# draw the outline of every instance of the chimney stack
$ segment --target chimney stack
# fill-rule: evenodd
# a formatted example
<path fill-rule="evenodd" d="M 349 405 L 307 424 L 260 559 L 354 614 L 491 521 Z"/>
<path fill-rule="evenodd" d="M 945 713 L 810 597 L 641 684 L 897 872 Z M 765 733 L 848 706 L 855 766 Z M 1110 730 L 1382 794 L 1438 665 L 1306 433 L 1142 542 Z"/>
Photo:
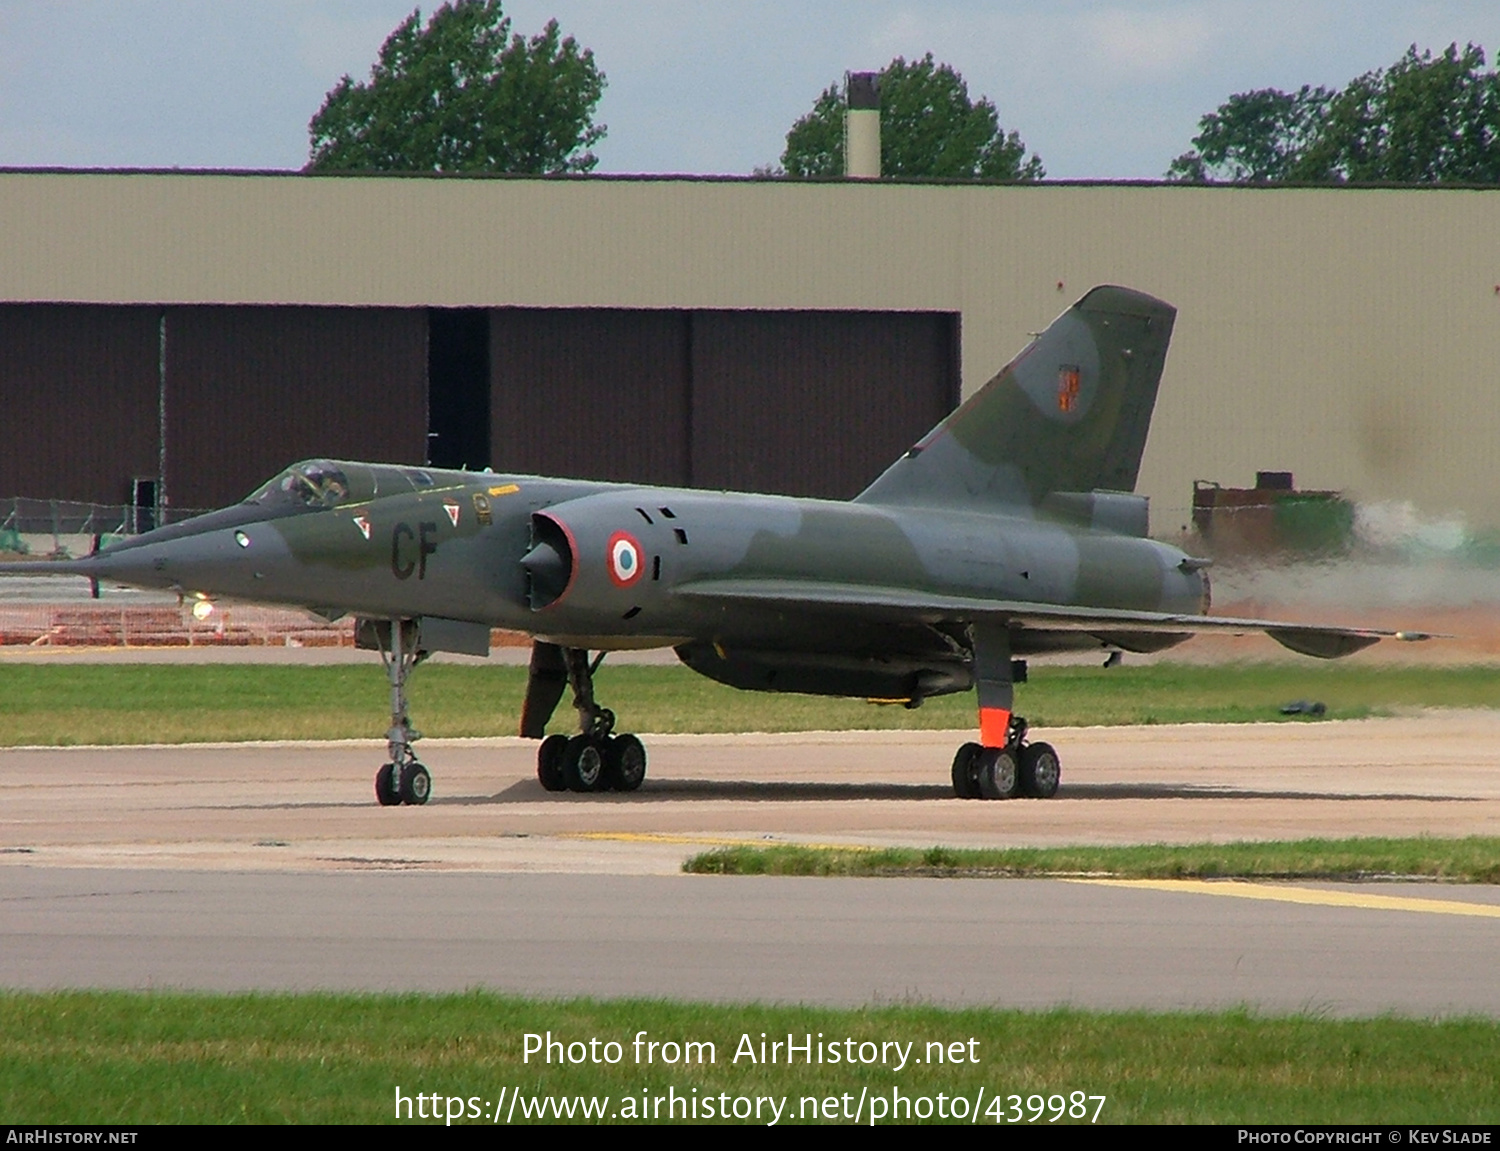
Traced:
<path fill-rule="evenodd" d="M 880 109 L 878 85 L 879 73 L 869 72 L 847 72 L 846 76 L 845 153 L 845 176 L 852 179 L 878 179 L 881 174 Z"/>

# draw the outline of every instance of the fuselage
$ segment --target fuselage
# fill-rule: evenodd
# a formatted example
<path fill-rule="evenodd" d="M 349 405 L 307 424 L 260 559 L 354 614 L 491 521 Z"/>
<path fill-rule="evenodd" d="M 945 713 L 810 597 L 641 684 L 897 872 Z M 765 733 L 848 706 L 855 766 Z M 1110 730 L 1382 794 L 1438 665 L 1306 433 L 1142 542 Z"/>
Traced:
<path fill-rule="evenodd" d="M 953 659 L 953 638 L 918 622 L 875 627 L 836 610 L 788 612 L 750 606 L 731 609 L 678 590 L 716 580 L 815 582 L 1040 604 L 1192 613 L 1203 610 L 1206 584 L 1181 551 L 1156 541 L 1083 528 L 1023 509 L 996 514 L 357 463 L 311 460 L 290 469 L 242 504 L 135 537 L 101 551 L 92 564 L 97 578 L 197 595 L 301 606 L 330 615 L 344 613 L 387 618 L 435 617 L 524 631 L 566 646 L 598 649 L 660 647 L 820 654 L 830 658 Z M 1077 633 L 1032 632 L 1020 639 L 1018 654 L 1101 644 Z"/>

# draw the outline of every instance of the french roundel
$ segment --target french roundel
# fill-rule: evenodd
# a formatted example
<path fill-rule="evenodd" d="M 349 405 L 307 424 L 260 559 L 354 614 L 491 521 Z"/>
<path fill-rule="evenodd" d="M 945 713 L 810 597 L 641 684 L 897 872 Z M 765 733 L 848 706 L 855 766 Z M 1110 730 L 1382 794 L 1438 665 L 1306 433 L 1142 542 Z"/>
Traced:
<path fill-rule="evenodd" d="M 640 578 L 643 568 L 641 548 L 637 541 L 627 532 L 617 532 L 609 539 L 607 561 L 608 573 L 611 580 L 616 586 L 625 587 L 632 585 Z"/>

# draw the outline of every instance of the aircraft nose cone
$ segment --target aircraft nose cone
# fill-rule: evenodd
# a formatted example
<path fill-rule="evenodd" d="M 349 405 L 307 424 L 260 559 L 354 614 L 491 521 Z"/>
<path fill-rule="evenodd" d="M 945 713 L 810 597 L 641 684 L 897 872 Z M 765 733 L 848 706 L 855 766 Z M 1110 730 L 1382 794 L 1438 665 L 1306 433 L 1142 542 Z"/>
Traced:
<path fill-rule="evenodd" d="M 94 577 L 136 587 L 168 588 L 173 584 L 175 576 L 169 571 L 168 559 L 158 548 L 142 548 L 118 554 L 103 553 L 92 560 Z"/>
<path fill-rule="evenodd" d="M 176 524 L 102 551 L 89 560 L 91 577 L 132 586 L 229 595 L 263 596 L 267 588 L 266 575 L 277 575 L 284 552 L 275 533 L 256 524 L 249 524 L 230 531 L 214 524 L 197 531 L 182 531 Z"/>
<path fill-rule="evenodd" d="M 527 591 L 529 604 L 533 610 L 538 610 L 555 602 L 566 590 L 571 577 L 571 566 L 567 558 L 546 540 L 538 543 L 522 557 L 520 564 L 527 574 Z"/>

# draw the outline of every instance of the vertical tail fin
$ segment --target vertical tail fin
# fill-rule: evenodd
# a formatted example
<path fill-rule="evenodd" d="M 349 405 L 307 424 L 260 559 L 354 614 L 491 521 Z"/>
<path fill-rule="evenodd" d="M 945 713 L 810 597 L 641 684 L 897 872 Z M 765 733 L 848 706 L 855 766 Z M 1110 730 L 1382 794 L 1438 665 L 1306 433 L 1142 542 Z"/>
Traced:
<path fill-rule="evenodd" d="M 856 498 L 861 502 L 957 507 L 1035 506 L 1052 492 L 1131 491 L 1135 485 L 1175 316 L 1175 308 L 1146 294 L 1120 287 L 1100 286 L 1087 293 L 1001 371 Z"/>

